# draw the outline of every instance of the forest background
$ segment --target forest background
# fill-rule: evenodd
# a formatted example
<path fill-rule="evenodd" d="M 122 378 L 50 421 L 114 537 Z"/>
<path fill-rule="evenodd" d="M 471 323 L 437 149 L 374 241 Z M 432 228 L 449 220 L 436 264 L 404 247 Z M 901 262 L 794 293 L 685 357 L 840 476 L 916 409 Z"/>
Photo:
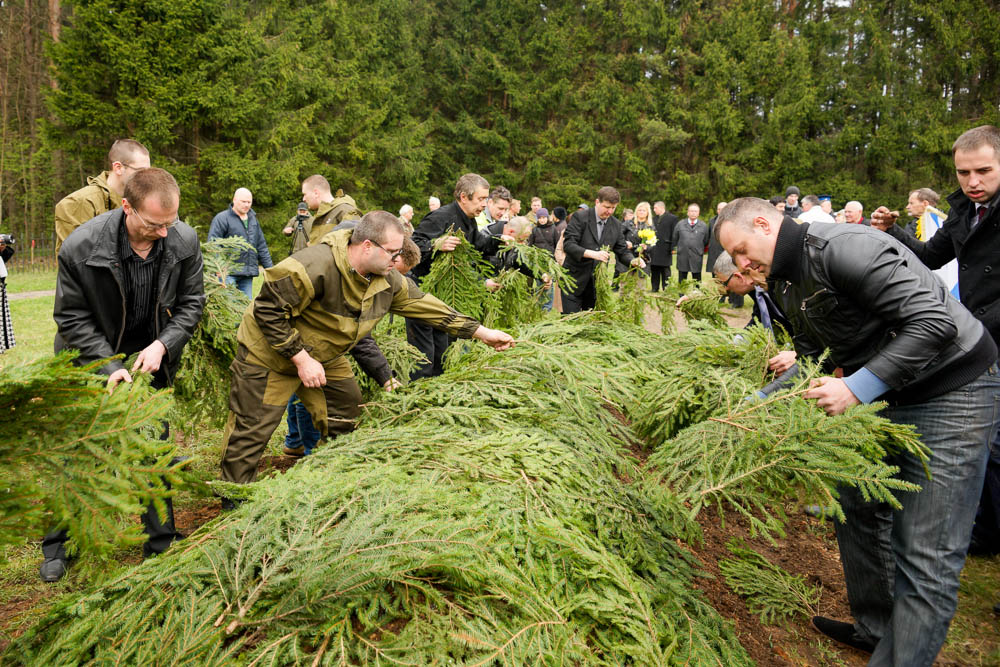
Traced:
<path fill-rule="evenodd" d="M 472 170 L 526 198 L 537 194 L 550 205 L 591 201 L 598 185 L 616 185 L 627 202 L 663 199 L 675 213 L 694 200 L 705 208 L 740 195 L 772 196 L 794 182 L 806 193 L 830 193 L 838 207 L 849 199 L 901 208 L 910 189 L 927 186 L 946 194 L 956 187 L 949 146 L 959 133 L 978 124 L 997 123 L 1000 92 L 1000 12 L 994 0 L 704 0 L 488 1 L 338 0 L 0 0 L 0 230 L 51 248 L 54 203 L 106 167 L 106 152 L 115 138 L 134 137 L 151 148 L 153 164 L 170 170 L 182 185 L 181 217 L 206 230 L 212 215 L 226 207 L 236 187 L 249 187 L 272 247 L 299 200 L 301 178 L 318 172 L 356 198 L 363 209 L 413 204 L 421 216 L 429 193 L 448 201 L 457 175 Z"/>

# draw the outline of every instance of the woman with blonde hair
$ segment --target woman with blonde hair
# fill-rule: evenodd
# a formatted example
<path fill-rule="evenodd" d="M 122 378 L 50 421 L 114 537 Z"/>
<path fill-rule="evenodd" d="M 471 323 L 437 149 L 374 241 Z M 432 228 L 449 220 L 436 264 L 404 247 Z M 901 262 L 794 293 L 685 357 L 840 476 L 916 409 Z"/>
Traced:
<path fill-rule="evenodd" d="M 642 201 L 636 205 L 633 224 L 637 235 L 644 229 L 654 230 L 654 222 L 650 205 L 647 201 Z M 649 269 L 650 259 L 647 247 L 642 248 L 641 255 L 646 264 L 643 270 L 647 275 L 650 275 L 650 267 Z"/>
<path fill-rule="evenodd" d="M 645 201 L 643 201 L 636 205 L 635 211 L 634 224 L 637 231 L 646 228 L 653 228 L 653 221 L 650 204 Z"/>

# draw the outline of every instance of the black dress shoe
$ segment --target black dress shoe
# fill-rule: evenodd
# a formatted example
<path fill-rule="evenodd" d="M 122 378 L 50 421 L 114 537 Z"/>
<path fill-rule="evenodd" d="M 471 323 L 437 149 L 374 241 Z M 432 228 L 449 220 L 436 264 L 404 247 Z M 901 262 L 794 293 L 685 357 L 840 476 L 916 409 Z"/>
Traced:
<path fill-rule="evenodd" d="M 814 616 L 811 623 L 821 633 L 839 642 L 861 651 L 871 654 L 875 650 L 876 643 L 859 636 L 853 624 L 839 621 L 820 616 Z"/>
<path fill-rule="evenodd" d="M 40 567 L 39 573 L 42 581 L 51 583 L 60 580 L 65 574 L 67 570 L 67 564 L 66 560 L 59 558 L 45 559 Z"/>
<path fill-rule="evenodd" d="M 244 500 L 240 499 L 232 499 L 225 497 L 221 497 L 221 511 L 226 512 L 235 511 L 239 506 L 243 504 Z"/>

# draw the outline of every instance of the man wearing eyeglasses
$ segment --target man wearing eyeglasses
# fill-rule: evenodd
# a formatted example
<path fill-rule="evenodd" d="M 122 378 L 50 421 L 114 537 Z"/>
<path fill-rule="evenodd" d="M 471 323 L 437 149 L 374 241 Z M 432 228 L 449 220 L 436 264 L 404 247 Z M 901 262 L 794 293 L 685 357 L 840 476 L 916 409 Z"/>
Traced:
<path fill-rule="evenodd" d="M 152 387 L 161 388 L 172 385 L 183 349 L 199 323 L 204 305 L 203 262 L 197 234 L 191 227 L 177 219 L 180 191 L 174 178 L 161 168 L 138 169 L 125 185 L 121 207 L 98 216 L 83 224 L 67 238 L 59 253 L 54 314 L 57 329 L 55 350 L 75 349 L 80 352 L 74 363 L 84 364 L 121 354 L 138 356 L 129 370 L 120 360 L 110 361 L 99 370 L 106 376 L 109 393 L 121 382 L 131 382 L 134 371 L 153 373 Z M 41 545 L 45 559 L 39 572 L 44 581 L 57 581 L 66 571 L 65 531 L 47 534 Z M 147 555 L 164 551 L 177 536 L 169 503 L 166 521 L 161 523 L 154 508 L 142 518 L 149 539 L 144 550 Z M 162 438 L 169 434 L 165 427 Z"/>
<path fill-rule="evenodd" d="M 360 411 L 361 393 L 345 354 L 374 329 L 380 319 L 390 312 L 413 318 L 461 338 L 475 338 L 500 351 L 514 345 L 510 334 L 487 328 L 422 291 L 393 268 L 396 258 L 403 253 L 404 228 L 396 216 L 386 211 L 371 211 L 353 228 L 328 233 L 320 242 L 296 253 L 265 272 L 265 281 L 250 308 L 245 311 L 237 336 L 239 347 L 231 368 L 230 415 L 224 435 L 221 477 L 228 482 L 247 483 L 255 480 L 260 456 L 284 413 L 288 399 L 294 392 L 310 412 L 323 437 L 352 431 Z M 230 509 L 233 503 L 224 499 L 224 508 Z"/>
<path fill-rule="evenodd" d="M 120 206 L 125 183 L 138 169 L 150 167 L 149 151 L 140 143 L 131 139 L 120 139 L 113 144 L 108 155 L 110 169 L 97 176 L 88 178 L 86 186 L 68 195 L 58 202 L 55 209 L 56 253 L 58 253 L 69 234 L 85 222 L 97 216 Z"/>

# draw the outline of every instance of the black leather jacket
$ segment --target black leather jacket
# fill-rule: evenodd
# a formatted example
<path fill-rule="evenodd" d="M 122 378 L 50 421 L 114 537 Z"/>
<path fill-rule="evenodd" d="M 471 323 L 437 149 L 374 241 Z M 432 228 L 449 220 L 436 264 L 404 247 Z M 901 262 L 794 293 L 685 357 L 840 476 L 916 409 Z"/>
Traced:
<path fill-rule="evenodd" d="M 918 403 L 957 388 L 980 376 L 996 359 L 997 351 L 987 330 L 956 300 L 950 296 L 944 284 L 902 244 L 886 234 L 865 226 L 823 223 L 798 224 L 786 216 L 779 232 L 769 278 L 774 281 L 776 296 L 793 327 L 795 348 L 801 354 L 815 356 L 828 347 L 833 363 L 843 368 L 845 377 L 865 366 L 892 389 L 881 398 L 892 403 Z"/>
<path fill-rule="evenodd" d="M 119 231 L 124 215 L 120 208 L 95 217 L 78 228 L 63 244 L 59 252 L 54 317 L 57 327 L 55 350 L 80 349 L 79 364 L 116 355 L 121 344 L 126 322 L 124 283 L 117 252 Z M 163 241 L 163 254 L 159 271 L 154 331 L 167 350 L 168 378 L 172 378 L 179 363 L 182 350 L 199 323 L 204 305 L 203 262 L 197 233 L 182 221 L 169 230 Z M 110 374 L 123 367 L 121 361 L 113 361 L 103 367 L 100 372 Z"/>

